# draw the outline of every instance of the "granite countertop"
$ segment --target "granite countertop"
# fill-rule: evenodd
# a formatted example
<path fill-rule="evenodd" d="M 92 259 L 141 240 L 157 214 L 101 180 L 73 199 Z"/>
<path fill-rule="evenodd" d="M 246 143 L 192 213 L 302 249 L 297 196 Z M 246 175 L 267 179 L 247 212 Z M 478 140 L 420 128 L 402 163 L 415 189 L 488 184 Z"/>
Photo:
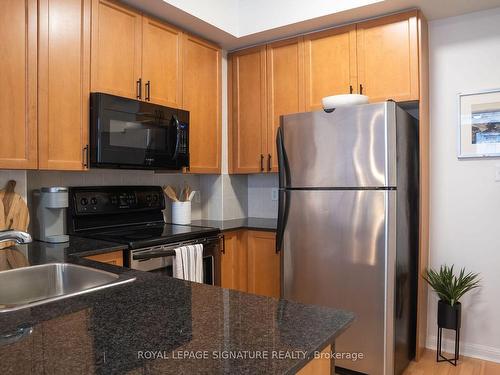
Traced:
<path fill-rule="evenodd" d="M 167 374 L 190 374 L 194 373 L 227 374 L 257 373 L 262 374 L 282 374 L 294 373 L 308 362 L 315 351 L 322 350 L 347 328 L 353 319 L 353 315 L 347 312 L 243 293 L 213 286 L 182 281 L 158 274 L 135 271 L 94 262 L 72 256 L 73 262 L 137 277 L 133 282 L 23 310 L 0 314 L 0 336 L 15 332 L 20 325 L 33 327 L 32 334 L 12 344 L 0 346 L 0 374 L 38 373 Z"/>
<path fill-rule="evenodd" d="M 249 229 L 267 231 L 276 231 L 277 223 L 277 219 L 265 218 L 256 218 L 251 217 L 247 218 L 238 219 L 222 220 L 196 220 L 192 221 L 191 225 L 213 227 L 218 228 L 222 231 L 228 231 L 240 229 Z"/>
<path fill-rule="evenodd" d="M 128 249 L 126 245 L 117 243 L 73 236 L 69 236 L 69 242 L 54 244 L 39 241 L 35 241 L 25 245 L 18 245 L 11 248 L 3 250 L 5 255 L 3 263 L 0 257 L 0 271 L 22 266 L 43 264 L 53 262 L 63 262 L 67 261 L 73 256 L 81 257 Z"/>

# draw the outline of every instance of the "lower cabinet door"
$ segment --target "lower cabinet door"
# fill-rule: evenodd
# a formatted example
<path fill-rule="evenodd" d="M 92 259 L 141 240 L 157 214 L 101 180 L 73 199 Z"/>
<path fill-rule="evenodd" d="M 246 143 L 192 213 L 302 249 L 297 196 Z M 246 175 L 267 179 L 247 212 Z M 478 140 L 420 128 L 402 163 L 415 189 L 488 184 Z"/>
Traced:
<path fill-rule="evenodd" d="M 275 250 L 276 235 L 272 232 L 256 231 L 248 231 L 248 239 L 247 243 L 248 251 L 248 292 L 256 294 L 279 298 L 280 296 L 280 255 Z"/>
<path fill-rule="evenodd" d="M 246 245 L 247 231 L 232 231 L 224 234 L 224 251 L 221 256 L 221 287 L 226 288 L 247 292 L 247 252 Z"/>

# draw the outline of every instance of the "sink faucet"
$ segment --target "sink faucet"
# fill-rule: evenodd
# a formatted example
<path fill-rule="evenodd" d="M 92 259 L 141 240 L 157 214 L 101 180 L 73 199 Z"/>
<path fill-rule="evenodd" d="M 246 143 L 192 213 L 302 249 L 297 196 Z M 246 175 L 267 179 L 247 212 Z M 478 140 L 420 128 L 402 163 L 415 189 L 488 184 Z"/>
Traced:
<path fill-rule="evenodd" d="M 15 242 L 19 244 L 24 244 L 32 242 L 32 238 L 30 234 L 26 232 L 18 230 L 2 230 L 4 231 L 0 231 L 0 242 L 14 241 Z"/>

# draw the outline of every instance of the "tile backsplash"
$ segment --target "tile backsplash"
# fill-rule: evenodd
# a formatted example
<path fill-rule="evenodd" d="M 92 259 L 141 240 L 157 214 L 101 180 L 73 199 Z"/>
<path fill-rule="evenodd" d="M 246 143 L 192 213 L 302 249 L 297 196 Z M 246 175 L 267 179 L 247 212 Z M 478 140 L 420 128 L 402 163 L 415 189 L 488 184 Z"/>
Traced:
<path fill-rule="evenodd" d="M 0 170 L 0 189 L 4 189 L 4 188 L 9 180 L 16 180 L 16 186 L 15 191 L 19 194 L 26 200 L 27 198 L 27 180 L 26 176 L 27 172 L 24 170 Z"/>
<path fill-rule="evenodd" d="M 278 205 L 278 201 L 272 200 L 272 188 L 278 188 L 278 174 L 259 174 L 255 175 L 248 175 L 248 217 L 277 218 Z"/>
<path fill-rule="evenodd" d="M 33 190 L 45 186 L 140 185 L 163 185 L 168 184 L 179 187 L 186 182 L 195 190 L 199 192 L 199 197 L 194 199 L 192 205 L 192 220 L 203 219 L 210 219 L 217 220 L 250 217 L 277 218 L 277 201 L 272 200 L 272 189 L 278 186 L 277 174 L 246 175 L 200 175 L 155 173 L 150 171 L 93 169 L 86 172 L 42 171 L 6 170 L 0 170 L 0 188 L 4 187 L 8 180 L 13 179 L 17 182 L 16 191 L 24 197 L 31 209 L 31 198 Z M 167 218 L 170 217 L 170 201 L 167 199 Z"/>
<path fill-rule="evenodd" d="M 28 205 L 31 206 L 31 195 L 33 190 L 46 186 L 90 186 L 113 185 L 158 185 L 162 186 L 168 184 L 174 187 L 181 187 L 185 182 L 189 184 L 193 190 L 200 191 L 200 176 L 194 175 L 155 173 L 153 171 L 129 170 L 117 170 L 93 169 L 86 172 L 37 171 L 27 171 L 27 177 Z M 195 200 L 192 203 L 192 219 L 194 220 L 203 218 L 202 207 L 202 203 Z M 167 218 L 170 218 L 171 208 L 171 202 L 167 198 Z"/>

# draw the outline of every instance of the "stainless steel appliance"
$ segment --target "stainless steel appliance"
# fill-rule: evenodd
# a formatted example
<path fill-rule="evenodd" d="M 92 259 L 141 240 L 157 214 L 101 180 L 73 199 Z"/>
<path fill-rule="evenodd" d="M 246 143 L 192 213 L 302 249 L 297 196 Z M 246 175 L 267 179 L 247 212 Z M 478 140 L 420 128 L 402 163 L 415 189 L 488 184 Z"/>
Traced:
<path fill-rule="evenodd" d="M 357 318 L 348 331 L 339 338 L 335 348 L 337 353 L 344 353 L 344 358 L 337 361 L 338 373 L 358 372 L 373 375 L 401 374 L 415 353 L 415 326 L 418 238 L 418 121 L 393 102 L 338 108 L 331 113 L 322 111 L 282 116 L 278 136 L 279 177 L 280 185 L 277 242 L 277 251 L 281 251 L 282 267 L 282 297 L 310 304 L 323 305 L 353 311 Z M 362 353 L 363 359 L 352 360 L 353 354 Z"/>
<path fill-rule="evenodd" d="M 220 285 L 220 250 L 221 237 L 220 230 L 216 228 L 169 224 L 164 224 L 162 211 L 165 207 L 163 192 L 161 186 L 108 186 L 104 187 L 69 187 L 69 204 L 68 227 L 70 234 L 118 243 L 126 244 L 128 249 L 125 253 L 125 266 L 139 270 L 164 273 L 172 276 L 172 261 L 177 247 L 199 243 L 203 245 L 203 276 L 205 284 Z"/>
<path fill-rule="evenodd" d="M 90 139 L 90 157 L 90 166 L 101 168 L 119 168 L 165 170 L 179 170 L 185 167 L 189 167 L 189 112 L 182 110 L 101 93 L 92 93 L 90 98 L 91 112 Z"/>
<path fill-rule="evenodd" d="M 33 233 L 34 238 L 41 241 L 53 243 L 60 243 L 67 242 L 69 239 L 66 233 L 66 209 L 68 206 L 68 190 L 64 187 L 43 187 L 39 190 L 34 190 L 33 195 L 33 202 L 36 213 L 34 216 Z"/>

